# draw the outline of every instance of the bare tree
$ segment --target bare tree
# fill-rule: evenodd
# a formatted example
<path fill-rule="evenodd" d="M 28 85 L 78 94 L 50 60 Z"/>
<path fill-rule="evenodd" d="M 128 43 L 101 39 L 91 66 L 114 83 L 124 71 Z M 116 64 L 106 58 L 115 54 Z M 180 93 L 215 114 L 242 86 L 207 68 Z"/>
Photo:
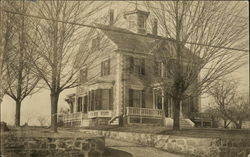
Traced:
<path fill-rule="evenodd" d="M 13 47 L 12 42 L 14 32 L 13 28 L 14 28 L 13 24 L 15 19 L 14 20 L 14 15 L 6 13 L 3 10 L 4 7 L 5 9 L 10 7 L 10 3 L 13 3 L 9 1 L 1 1 L 0 4 L 0 46 L 0 104 L 1 104 L 3 96 L 4 96 L 7 84 L 6 86 L 6 64 L 5 64 L 8 59 L 8 56 L 11 56 L 10 51 Z"/>
<path fill-rule="evenodd" d="M 217 104 L 216 106 L 212 105 L 214 106 L 209 106 L 209 108 L 205 110 L 205 113 L 208 113 L 210 116 L 212 120 L 212 127 L 214 127 L 214 128 L 219 126 L 219 122 L 222 118 L 223 122 L 223 126 L 224 128 L 228 128 L 228 127 L 231 123 L 231 121 L 226 117 L 222 114 L 221 113 L 219 108 Z"/>
<path fill-rule="evenodd" d="M 167 76 L 158 81 L 164 91 L 164 95 L 172 98 L 174 105 L 173 107 L 174 113 L 173 117 L 174 121 L 173 130 L 180 130 L 179 117 L 180 119 L 180 108 L 181 102 L 190 97 L 198 96 L 203 93 L 207 92 L 213 82 L 231 73 L 246 63 L 247 54 L 246 51 L 236 51 L 238 45 L 245 45 L 242 43 L 247 42 L 248 21 L 247 18 L 241 18 L 245 5 L 240 2 L 229 2 L 229 3 L 214 1 L 189 1 L 153 2 L 147 1 L 146 3 L 148 8 L 153 14 L 158 21 L 159 25 L 159 34 L 166 38 L 157 38 L 156 43 L 152 51 L 156 59 L 159 60 L 165 64 Z"/>
<path fill-rule="evenodd" d="M 12 49 L 8 51 L 16 55 L 9 56 L 9 58 L 6 62 L 6 81 L 7 85 L 6 94 L 10 96 L 16 103 L 15 125 L 20 127 L 20 113 L 22 101 L 28 96 L 32 94 L 37 91 L 35 89 L 41 77 L 35 74 L 34 69 L 30 63 L 28 56 L 35 54 L 35 50 L 34 45 L 30 43 L 32 41 L 28 38 L 29 34 L 33 34 L 32 27 L 30 27 L 31 19 L 25 19 L 25 17 L 20 15 L 15 15 L 14 28 L 14 35 Z M 28 9 L 28 4 L 23 1 L 19 1 L 12 4 L 10 10 L 12 10 L 19 13 L 26 14 Z"/>
<path fill-rule="evenodd" d="M 37 117 L 38 122 L 39 120 L 40 126 L 45 126 L 47 122 L 47 118 L 44 116 L 41 116 Z"/>
<path fill-rule="evenodd" d="M 35 43 L 39 49 L 38 53 L 41 58 L 33 61 L 33 63 L 42 79 L 43 79 L 50 91 L 51 105 L 51 129 L 55 132 L 57 132 L 57 115 L 58 99 L 61 92 L 66 89 L 76 87 L 78 84 L 78 72 L 89 58 L 90 54 L 90 51 L 78 51 L 79 45 L 83 40 L 88 41 L 88 33 L 84 34 L 81 30 L 79 26 L 73 23 L 82 23 L 90 21 L 91 15 L 102 9 L 102 8 L 106 6 L 103 2 L 93 3 L 93 1 L 40 1 L 35 4 L 38 15 L 45 20 L 40 20 L 40 25 L 37 30 L 40 38 L 39 42 Z"/>
<path fill-rule="evenodd" d="M 217 82 L 216 82 L 213 87 L 209 90 L 210 95 L 212 96 L 217 106 L 217 109 L 221 115 L 221 117 L 225 117 L 223 119 L 229 120 L 235 124 L 236 128 L 241 128 L 243 120 L 244 120 L 250 117 L 250 110 L 249 101 L 248 99 L 241 96 L 237 95 L 237 84 L 234 82 L 226 80 L 222 80 Z"/>

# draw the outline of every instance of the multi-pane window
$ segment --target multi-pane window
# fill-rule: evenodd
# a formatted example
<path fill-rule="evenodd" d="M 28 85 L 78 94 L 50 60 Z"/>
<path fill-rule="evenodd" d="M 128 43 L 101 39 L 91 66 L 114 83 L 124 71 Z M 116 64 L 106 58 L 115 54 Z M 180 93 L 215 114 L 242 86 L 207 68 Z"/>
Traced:
<path fill-rule="evenodd" d="M 139 90 L 129 89 L 129 107 L 135 107 L 144 108 L 145 106 L 145 94 L 144 90 Z"/>
<path fill-rule="evenodd" d="M 155 62 L 155 68 L 154 72 L 155 70 L 155 75 L 158 76 L 162 76 L 162 63 L 160 62 Z"/>
<path fill-rule="evenodd" d="M 154 99 L 155 103 L 154 101 L 155 105 L 155 108 L 158 109 L 162 109 L 162 100 L 163 102 L 162 92 L 159 90 L 154 90 Z"/>
<path fill-rule="evenodd" d="M 108 59 L 104 61 L 101 63 L 101 76 L 105 76 L 110 74 L 110 59 Z"/>
<path fill-rule="evenodd" d="M 90 90 L 89 97 L 90 101 L 89 105 L 89 109 L 92 110 L 112 110 L 113 108 L 113 91 L 112 93 L 113 89 L 111 88 L 109 89 L 99 89 L 91 91 Z"/>
<path fill-rule="evenodd" d="M 101 105 L 103 110 L 105 110 L 109 109 L 110 100 L 109 89 L 103 89 L 101 90 L 102 94 L 101 92 L 101 99 L 102 97 L 101 102 L 102 100 L 101 104 L 102 103 Z"/>
<path fill-rule="evenodd" d="M 86 113 L 87 113 L 88 109 L 87 107 L 88 103 L 88 101 L 87 96 L 84 96 L 83 99 L 83 112 Z"/>
<path fill-rule="evenodd" d="M 133 73 L 145 75 L 145 60 L 141 58 L 135 58 L 131 56 L 131 57 L 128 58 L 128 64 L 130 72 L 135 72 Z"/>
<path fill-rule="evenodd" d="M 77 112 L 82 112 L 82 97 L 78 97 L 77 101 L 78 99 L 77 104 Z"/>
<path fill-rule="evenodd" d="M 159 62 L 155 62 L 155 66 L 154 71 L 156 76 L 165 77 L 169 76 L 168 75 L 168 73 L 167 68 L 165 63 Z"/>
<path fill-rule="evenodd" d="M 86 82 L 87 80 L 87 68 L 84 68 L 80 70 L 80 82 L 81 84 Z"/>

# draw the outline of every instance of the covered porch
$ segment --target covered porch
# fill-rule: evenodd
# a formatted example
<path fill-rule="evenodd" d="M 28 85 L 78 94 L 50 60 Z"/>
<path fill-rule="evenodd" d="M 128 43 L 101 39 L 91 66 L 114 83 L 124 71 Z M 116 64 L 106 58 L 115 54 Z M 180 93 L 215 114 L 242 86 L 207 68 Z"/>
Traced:
<path fill-rule="evenodd" d="M 127 117 L 127 122 L 128 124 L 139 123 L 160 123 L 162 122 L 164 113 L 163 110 L 159 109 L 144 108 L 132 107 L 126 107 L 126 113 L 125 113 Z"/>
<path fill-rule="evenodd" d="M 94 126 L 95 123 L 99 123 L 97 121 L 98 118 L 105 118 L 109 120 L 112 116 L 112 110 L 97 110 L 93 111 L 89 111 L 86 113 L 82 112 L 78 112 L 65 114 L 59 114 L 58 116 L 58 120 L 62 122 L 63 122 L 63 126 L 78 126 L 76 127 L 90 126 L 92 122 Z"/>

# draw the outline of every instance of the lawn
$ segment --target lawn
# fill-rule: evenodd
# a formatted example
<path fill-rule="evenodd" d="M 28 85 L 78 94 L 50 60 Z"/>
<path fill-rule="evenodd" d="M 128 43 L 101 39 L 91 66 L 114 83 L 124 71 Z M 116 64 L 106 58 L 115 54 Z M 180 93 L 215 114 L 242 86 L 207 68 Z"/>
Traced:
<path fill-rule="evenodd" d="M 59 137 L 63 136 L 64 137 L 71 137 L 82 136 L 82 133 L 79 132 L 80 129 L 100 130 L 111 131 L 128 132 L 143 133 L 154 134 L 169 135 L 180 136 L 205 138 L 214 137 L 235 138 L 249 138 L 250 140 L 250 129 L 230 129 L 208 128 L 199 128 L 183 129 L 179 131 L 174 131 L 170 128 L 162 127 L 164 126 L 144 125 L 127 125 L 123 127 L 117 126 L 95 126 L 91 127 L 75 128 L 71 127 L 65 128 L 60 128 L 58 129 L 58 133 L 54 133 L 50 131 L 50 129 L 42 127 L 26 127 L 20 128 L 10 127 L 11 131 L 6 133 L 13 133 L 17 136 L 42 136 Z"/>
<path fill-rule="evenodd" d="M 81 129 L 85 129 L 97 130 L 114 131 L 127 132 L 144 133 L 155 134 L 170 135 L 181 136 L 205 138 L 214 137 L 234 138 L 250 138 L 250 129 L 233 129 L 213 128 L 197 128 L 183 129 L 179 131 L 174 131 L 170 128 L 163 127 L 163 126 L 143 125 L 128 125 L 123 127 L 115 126 L 101 126 L 85 127 Z M 72 129 L 68 128 L 66 128 L 70 130 Z"/>

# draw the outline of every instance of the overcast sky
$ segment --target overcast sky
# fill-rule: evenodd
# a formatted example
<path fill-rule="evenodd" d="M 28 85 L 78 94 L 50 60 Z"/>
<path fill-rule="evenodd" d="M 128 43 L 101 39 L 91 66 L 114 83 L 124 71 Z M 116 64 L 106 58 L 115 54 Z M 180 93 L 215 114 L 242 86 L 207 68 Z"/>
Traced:
<path fill-rule="evenodd" d="M 28 97 L 22 102 L 21 111 L 21 126 L 25 121 L 29 121 L 30 126 L 31 125 L 38 125 L 37 117 L 42 116 L 46 116 L 49 123 L 50 113 L 50 91 L 44 89 L 37 93 L 32 96 Z M 15 103 L 10 97 L 6 96 L 5 96 L 1 105 L 1 119 L 11 125 L 15 124 L 14 123 L 15 107 Z M 231 74 L 231 76 L 237 79 L 239 79 L 240 82 L 239 87 L 240 92 L 244 93 L 248 93 L 249 89 L 249 64 L 248 64 Z M 117 13 L 117 9 L 124 10 L 130 10 L 134 8 L 134 4 L 129 3 L 125 2 L 112 2 L 112 4 L 109 9 L 114 9 Z M 58 110 L 62 107 L 67 107 L 67 103 L 64 100 L 65 96 L 67 95 L 75 92 L 75 87 L 74 89 L 70 89 L 65 91 L 61 93 L 59 100 L 59 105 Z M 208 104 L 208 100 L 203 99 L 205 100 L 203 102 L 202 100 L 202 105 Z M 248 17 L 248 13 L 247 11 L 245 16 L 244 14 L 243 16 Z"/>

